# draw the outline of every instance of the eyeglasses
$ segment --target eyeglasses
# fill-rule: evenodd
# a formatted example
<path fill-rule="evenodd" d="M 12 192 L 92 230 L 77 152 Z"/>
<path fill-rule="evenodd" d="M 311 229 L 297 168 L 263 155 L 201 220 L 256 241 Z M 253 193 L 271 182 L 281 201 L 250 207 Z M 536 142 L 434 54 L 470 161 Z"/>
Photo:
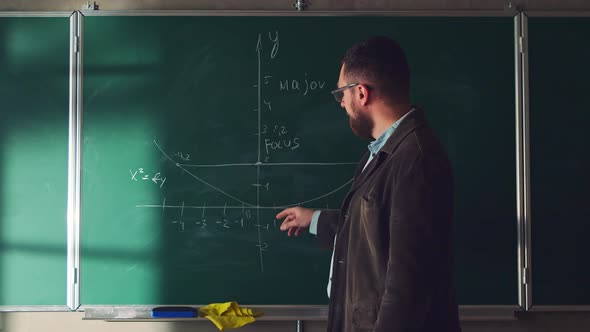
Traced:
<path fill-rule="evenodd" d="M 352 83 L 336 89 L 330 92 L 338 103 L 341 103 L 344 95 L 344 90 L 351 88 L 360 84 L 361 83 Z"/>

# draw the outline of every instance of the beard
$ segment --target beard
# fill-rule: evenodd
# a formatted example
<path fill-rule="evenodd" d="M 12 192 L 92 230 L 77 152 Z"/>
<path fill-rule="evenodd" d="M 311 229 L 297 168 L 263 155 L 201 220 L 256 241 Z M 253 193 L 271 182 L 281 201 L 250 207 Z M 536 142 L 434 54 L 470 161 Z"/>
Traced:
<path fill-rule="evenodd" d="M 374 124 L 371 118 L 356 109 L 352 108 L 352 112 L 354 116 L 349 116 L 350 126 L 354 134 L 363 139 L 369 140 L 373 140 L 372 133 Z"/>

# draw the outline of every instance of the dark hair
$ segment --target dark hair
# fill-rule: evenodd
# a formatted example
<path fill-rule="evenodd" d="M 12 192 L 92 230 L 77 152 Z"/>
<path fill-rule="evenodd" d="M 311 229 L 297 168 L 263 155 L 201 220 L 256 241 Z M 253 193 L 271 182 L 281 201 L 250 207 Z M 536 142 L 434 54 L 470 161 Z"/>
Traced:
<path fill-rule="evenodd" d="M 390 38 L 386 37 L 374 37 L 358 43 L 347 50 L 342 59 L 342 63 L 344 66 L 344 76 L 351 81 L 346 83 L 365 83 L 386 101 L 393 105 L 402 102 L 406 103 L 409 102 L 409 69 L 404 51 L 397 42 Z"/>

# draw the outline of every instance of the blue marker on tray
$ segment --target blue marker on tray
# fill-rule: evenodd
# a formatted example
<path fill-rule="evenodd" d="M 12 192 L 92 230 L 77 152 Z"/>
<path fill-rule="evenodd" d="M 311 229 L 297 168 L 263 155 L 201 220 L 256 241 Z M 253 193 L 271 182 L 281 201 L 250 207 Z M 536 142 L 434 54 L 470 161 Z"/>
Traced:
<path fill-rule="evenodd" d="M 176 306 L 164 306 L 160 307 L 153 308 L 151 314 L 152 318 L 192 318 L 197 317 L 198 313 L 197 309 L 192 307 Z"/>

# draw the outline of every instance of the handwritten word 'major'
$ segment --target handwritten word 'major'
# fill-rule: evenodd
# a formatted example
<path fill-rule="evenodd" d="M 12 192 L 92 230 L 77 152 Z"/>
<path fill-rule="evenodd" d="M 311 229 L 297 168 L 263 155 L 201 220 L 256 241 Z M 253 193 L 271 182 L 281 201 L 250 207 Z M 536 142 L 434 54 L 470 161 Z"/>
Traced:
<path fill-rule="evenodd" d="M 310 80 L 306 78 L 303 80 L 294 80 L 296 79 L 288 80 L 280 80 L 279 83 L 280 91 L 298 91 L 302 92 L 305 97 L 310 91 L 322 90 L 325 86 L 326 81 L 316 80 Z"/>

